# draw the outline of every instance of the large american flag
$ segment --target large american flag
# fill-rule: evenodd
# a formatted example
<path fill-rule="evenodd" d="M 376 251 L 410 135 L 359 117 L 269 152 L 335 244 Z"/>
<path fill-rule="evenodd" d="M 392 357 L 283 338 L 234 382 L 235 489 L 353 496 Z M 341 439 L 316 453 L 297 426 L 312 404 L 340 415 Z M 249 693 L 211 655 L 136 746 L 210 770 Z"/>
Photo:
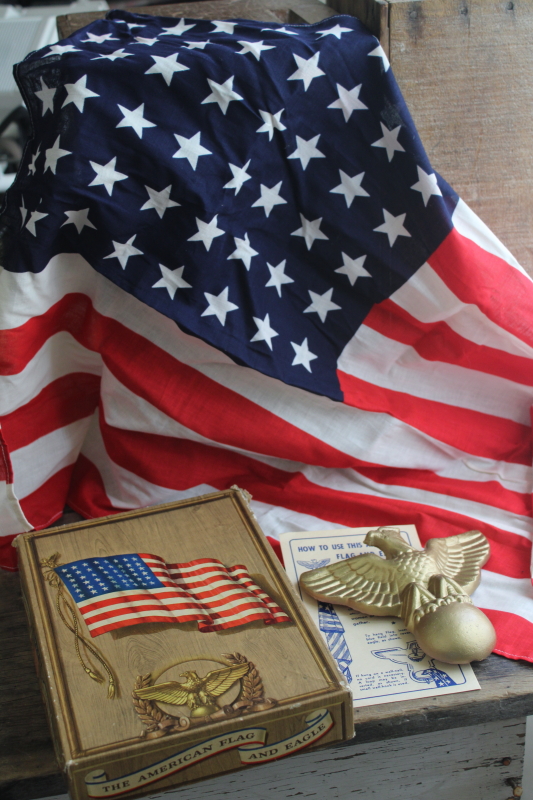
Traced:
<path fill-rule="evenodd" d="M 224 630 L 260 620 L 267 624 L 291 621 L 289 617 L 252 579 L 244 565 L 237 565 L 227 568 L 219 560 L 204 558 L 185 563 L 168 564 L 159 555 L 135 553 L 82 559 L 54 568 L 77 604 L 92 637 L 114 629 L 142 623 L 169 623 L 197 622 L 200 632 Z"/>
<path fill-rule="evenodd" d="M 33 120 L 33 135 L 2 215 L 1 358 L 4 451 L 2 495 L 3 564 L 14 566 L 9 542 L 15 533 L 49 525 L 61 515 L 65 502 L 88 518 L 240 485 L 254 496 L 253 508 L 265 532 L 275 540 L 281 530 L 416 523 L 422 541 L 478 528 L 489 538 L 493 552 L 475 598 L 497 627 L 499 654 L 533 660 L 533 604 L 530 574 L 531 534 L 531 421 L 533 333 L 533 284 L 508 251 L 432 169 L 379 43 L 354 17 L 338 16 L 316 25 L 279 25 L 256 22 L 161 19 L 115 11 L 60 43 L 31 54 L 15 71 Z"/>

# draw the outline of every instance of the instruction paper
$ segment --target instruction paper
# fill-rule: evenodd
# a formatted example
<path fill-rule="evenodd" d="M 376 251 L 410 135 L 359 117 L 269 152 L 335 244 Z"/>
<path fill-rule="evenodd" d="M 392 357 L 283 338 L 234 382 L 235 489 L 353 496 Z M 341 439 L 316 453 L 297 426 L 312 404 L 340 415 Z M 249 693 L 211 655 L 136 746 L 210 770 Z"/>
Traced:
<path fill-rule="evenodd" d="M 384 556 L 377 548 L 368 546 L 363 542 L 367 532 L 376 528 L 365 527 L 281 534 L 280 539 L 286 570 L 292 583 L 322 635 L 338 667 L 352 690 L 355 707 L 475 690 L 480 688 L 471 666 L 446 664 L 428 657 L 419 647 L 413 634 L 408 632 L 400 618 L 371 616 L 342 606 L 319 602 L 301 590 L 298 581 L 302 572 L 325 566 L 336 561 L 371 552 Z M 398 526 L 406 542 L 417 549 L 422 548 L 414 525 Z"/>

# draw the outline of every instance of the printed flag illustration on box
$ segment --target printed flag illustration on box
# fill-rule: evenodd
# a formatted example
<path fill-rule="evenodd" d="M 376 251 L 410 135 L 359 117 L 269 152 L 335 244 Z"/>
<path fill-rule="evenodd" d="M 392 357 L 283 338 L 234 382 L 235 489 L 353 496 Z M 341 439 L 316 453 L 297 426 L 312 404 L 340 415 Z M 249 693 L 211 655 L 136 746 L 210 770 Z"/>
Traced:
<path fill-rule="evenodd" d="M 530 568 L 532 520 L 531 406 L 533 395 L 533 284 L 514 258 L 431 167 L 380 43 L 353 17 L 339 16 L 314 25 L 153 18 L 116 11 L 62 41 L 28 56 L 15 72 L 32 119 L 33 133 L 1 217 L 0 330 L 0 412 L 2 416 L 2 564 L 14 567 L 11 538 L 22 531 L 49 526 L 69 506 L 88 518 L 227 488 L 235 484 L 251 492 L 257 521 L 274 541 L 281 531 L 415 523 L 422 541 L 478 528 L 488 537 L 493 551 L 474 601 L 488 613 L 498 632 L 497 653 L 533 660 L 533 602 Z"/>
<path fill-rule="evenodd" d="M 57 567 L 55 571 L 65 584 L 76 603 L 93 637 L 114 629 L 149 622 L 197 622 L 200 632 L 223 630 L 261 619 L 267 624 L 291 621 L 281 608 L 252 580 L 244 565 L 237 565 L 227 568 L 217 559 L 199 559 L 183 564 L 167 564 L 160 556 L 149 554 L 126 554 L 116 556 L 88 558 Z"/>

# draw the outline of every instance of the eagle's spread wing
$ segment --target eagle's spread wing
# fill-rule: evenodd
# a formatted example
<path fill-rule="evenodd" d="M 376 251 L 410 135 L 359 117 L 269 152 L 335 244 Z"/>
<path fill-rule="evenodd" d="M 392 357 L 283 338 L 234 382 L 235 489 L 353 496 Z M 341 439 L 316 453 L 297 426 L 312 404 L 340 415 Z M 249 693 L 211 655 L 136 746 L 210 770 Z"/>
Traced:
<path fill-rule="evenodd" d="M 440 573 L 456 581 L 464 589 L 467 594 L 471 594 L 479 583 L 481 567 L 487 562 L 490 554 L 490 546 L 484 535 L 479 531 L 475 530 L 446 538 L 429 540 L 426 545 L 426 552 L 436 561 Z"/>
<path fill-rule="evenodd" d="M 202 680 L 201 688 L 207 693 L 215 697 L 219 697 L 229 690 L 234 683 L 248 672 L 250 664 L 246 663 L 226 667 L 209 672 Z"/>
<path fill-rule="evenodd" d="M 366 554 L 333 563 L 327 566 L 301 574 L 300 582 L 305 591 L 319 600 L 348 606 L 364 612 L 381 615 L 398 615 L 401 609 L 400 592 L 394 562 L 385 560 L 374 554 Z"/>
<path fill-rule="evenodd" d="M 175 705 L 186 705 L 190 692 L 183 689 L 179 682 L 172 681 L 159 684 L 153 686 L 135 690 L 135 694 L 142 699 L 154 700 L 164 702 Z"/>

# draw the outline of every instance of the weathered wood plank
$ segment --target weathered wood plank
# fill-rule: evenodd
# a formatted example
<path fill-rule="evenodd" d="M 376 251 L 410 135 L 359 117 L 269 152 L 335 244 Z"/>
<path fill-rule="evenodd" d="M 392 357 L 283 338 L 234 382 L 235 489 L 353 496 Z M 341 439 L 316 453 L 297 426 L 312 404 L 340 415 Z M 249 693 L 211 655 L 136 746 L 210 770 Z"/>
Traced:
<path fill-rule="evenodd" d="M 134 13 L 147 14 L 155 16 L 200 18 L 205 19 L 230 19 L 237 18 L 281 23 L 294 22 L 315 23 L 335 14 L 337 12 L 317 0 L 246 0 L 207 0 L 200 3 L 194 2 L 159 6 L 137 7 L 131 9 Z M 57 25 L 60 38 L 65 38 L 94 20 L 104 18 L 107 12 L 89 12 L 58 16 Z"/>
<path fill-rule="evenodd" d="M 272 764 L 260 766 L 174 790 L 151 794 L 152 800 L 263 800 L 270 797 L 280 800 L 323 797 L 329 800 L 345 800 L 349 797 L 362 798 L 386 798 L 390 800 L 430 797 L 434 800 L 449 800 L 454 797 L 464 800 L 503 800 L 514 793 L 510 782 L 520 785 L 523 763 L 525 720 L 517 719 L 502 724 L 493 722 L 475 726 L 406 737 L 393 742 L 385 741 L 364 745 L 356 741 L 349 747 L 335 747 L 295 756 Z M 4 786 L 3 800 L 33 800 L 38 786 L 21 781 L 18 785 Z M 66 794 L 56 800 L 69 800 Z"/>

